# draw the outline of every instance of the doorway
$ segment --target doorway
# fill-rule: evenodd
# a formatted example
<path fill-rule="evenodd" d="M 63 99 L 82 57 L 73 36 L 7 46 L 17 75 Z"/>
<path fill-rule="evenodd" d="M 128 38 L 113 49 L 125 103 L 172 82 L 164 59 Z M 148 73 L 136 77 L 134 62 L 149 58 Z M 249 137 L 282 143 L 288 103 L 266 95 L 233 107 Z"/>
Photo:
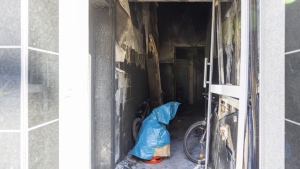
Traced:
<path fill-rule="evenodd" d="M 176 101 L 180 102 L 185 105 L 196 105 L 203 108 L 205 106 L 205 102 L 202 96 L 202 93 L 205 93 L 205 89 L 203 87 L 204 64 L 205 52 L 205 45 L 195 47 L 190 47 L 176 46 L 174 47 L 175 53 L 175 70 L 174 68 L 175 76 L 175 89 Z"/>
<path fill-rule="evenodd" d="M 207 38 L 210 38 L 209 33 L 209 23 L 211 12 L 211 3 L 205 2 L 198 3 L 187 2 L 135 2 L 131 1 L 127 4 L 121 1 L 116 4 L 116 63 L 117 81 L 116 90 L 119 91 L 116 95 L 121 100 L 116 105 L 116 124 L 121 130 L 115 130 L 116 134 L 115 141 L 115 157 L 117 162 L 125 158 L 134 145 L 131 135 L 131 125 L 134 118 L 133 113 L 138 106 L 139 102 L 147 98 L 147 82 L 150 79 L 143 75 L 150 65 L 144 64 L 146 62 L 141 62 L 143 58 L 148 59 L 149 55 L 148 40 L 151 33 L 153 40 L 156 46 L 159 60 L 160 76 L 163 99 L 164 104 L 174 100 L 182 103 L 169 129 L 172 141 L 178 141 L 178 151 L 171 154 L 177 153 L 177 160 L 173 158 L 169 160 L 169 164 L 180 160 L 185 156 L 182 147 L 182 137 L 189 126 L 196 120 L 200 120 L 205 114 L 205 103 L 202 94 L 204 91 L 203 87 L 204 58 L 207 57 Z M 189 108 L 193 106 L 198 107 L 197 109 L 191 109 L 180 108 L 185 106 Z"/>
<path fill-rule="evenodd" d="M 132 81 L 138 77 L 136 73 L 139 66 L 141 55 L 148 57 L 148 45 L 149 35 L 154 36 L 150 43 L 155 43 L 158 54 L 159 64 L 165 66 L 160 71 L 160 76 L 165 82 L 161 83 L 161 87 L 166 95 L 167 101 L 179 101 L 184 105 L 201 105 L 197 102 L 201 99 L 201 94 L 204 90 L 201 87 L 202 76 L 204 75 L 204 67 L 210 65 L 209 78 L 209 97 L 207 118 L 210 119 L 210 107 L 211 93 L 238 98 L 237 102 L 241 102 L 239 110 L 243 116 L 239 116 L 239 120 L 234 120 L 239 123 L 238 145 L 243 145 L 243 131 L 246 108 L 245 103 L 246 98 L 247 76 L 244 76 L 243 84 L 231 84 L 231 72 L 235 72 L 236 68 L 231 66 L 232 63 L 240 65 L 238 67 L 247 67 L 246 60 L 247 52 L 242 55 L 241 48 L 242 35 L 246 35 L 248 27 L 243 27 L 241 32 L 241 23 L 245 23 L 248 19 L 244 17 L 246 13 L 241 13 L 241 4 L 245 5 L 242 1 L 236 0 L 228 2 L 212 1 L 214 3 L 202 2 L 173 2 L 147 2 L 131 0 L 129 3 L 122 1 L 117 2 L 116 35 L 116 47 L 118 53 L 116 55 L 117 64 L 116 69 L 126 75 L 127 80 L 123 83 L 121 78 L 118 78 L 119 82 L 117 89 L 128 88 L 130 92 L 120 93 L 120 98 L 130 98 L 130 100 L 123 100 L 121 110 L 115 114 L 123 114 L 120 118 L 120 126 L 123 130 L 119 134 L 120 138 L 116 138 L 118 142 L 125 143 L 123 147 L 114 147 L 122 153 L 129 152 L 133 144 L 130 137 L 130 125 L 133 119 L 130 113 L 136 105 L 135 101 L 143 96 L 132 94 L 145 87 L 140 79 L 138 86 L 133 86 Z M 200 111 L 195 111 L 195 118 L 187 120 L 187 124 L 191 124 L 192 120 L 200 120 L 199 112 L 205 112 L 205 108 Z M 196 57 L 198 54 L 198 47 L 203 45 L 208 48 L 203 48 L 202 59 Z M 180 122 L 190 114 L 185 110 L 182 117 L 172 121 Z M 182 124 L 178 124 L 180 128 L 173 131 L 185 131 Z M 213 77 L 217 77 L 220 80 L 216 84 L 212 82 Z M 233 54 L 238 58 L 243 56 L 240 62 L 234 60 Z M 212 47 L 208 52 L 209 46 L 218 46 L 215 53 Z M 243 72 L 237 71 L 238 74 L 247 75 L 247 69 Z M 204 66 L 204 58 L 209 58 L 209 62 Z M 244 43 L 243 49 L 248 49 L 247 43 Z M 242 160 L 238 160 L 237 166 L 240 166 Z M 238 154 L 241 154 L 243 149 L 239 148 Z M 123 159 L 126 154 L 122 154 L 119 159 Z M 213 60 L 218 60 L 217 64 L 213 64 Z M 179 138 L 175 134 L 172 138 Z M 226 81 L 224 81 L 225 77 L 224 72 L 226 73 Z M 226 152 L 225 147 L 221 152 Z M 169 70 L 173 65 L 173 71 Z M 239 159 L 243 155 L 238 155 Z M 209 129 L 206 133 L 210 134 Z M 216 42 L 214 37 L 216 33 Z M 233 53 L 235 48 L 237 52 Z M 209 120 L 207 126 L 210 126 Z"/>

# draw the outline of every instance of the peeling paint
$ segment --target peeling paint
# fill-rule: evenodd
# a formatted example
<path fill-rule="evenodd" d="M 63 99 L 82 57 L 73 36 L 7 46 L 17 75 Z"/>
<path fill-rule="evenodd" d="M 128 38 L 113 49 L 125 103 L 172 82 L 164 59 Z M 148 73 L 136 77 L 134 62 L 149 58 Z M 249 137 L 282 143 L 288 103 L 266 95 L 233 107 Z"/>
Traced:
<path fill-rule="evenodd" d="M 120 89 L 118 89 L 115 94 L 116 108 L 116 114 L 119 119 L 120 116 L 120 106 L 122 102 L 120 94 Z"/>
<path fill-rule="evenodd" d="M 120 89 L 118 89 L 115 94 L 116 108 L 115 125 L 115 162 L 117 162 L 119 160 L 120 156 L 120 119 L 121 121 L 120 114 L 120 109 L 122 101 L 121 98 L 122 98 Z"/>
<path fill-rule="evenodd" d="M 129 17 L 131 17 L 130 12 L 129 4 L 128 0 L 119 0 L 119 2 L 122 7 L 125 11 Z"/>
<path fill-rule="evenodd" d="M 120 140 L 119 142 L 120 138 L 119 140 L 120 134 L 120 130 L 121 129 L 117 128 L 115 130 L 115 163 L 119 160 L 120 156 Z M 118 124 L 120 123 L 115 123 Z"/>
<path fill-rule="evenodd" d="M 117 44 L 121 45 L 125 45 L 136 51 L 140 54 L 146 53 L 145 52 L 144 42 L 145 40 L 143 34 L 142 28 L 143 24 L 142 9 L 137 8 L 135 11 L 136 15 L 132 16 L 130 14 L 130 10 L 131 10 L 127 0 L 120 0 L 118 4 L 117 5 L 117 21 L 116 19 L 117 25 L 118 25 L 116 34 Z M 136 19 L 138 23 L 137 27 L 134 26 L 133 23 L 132 19 Z"/>
<path fill-rule="evenodd" d="M 126 51 L 122 48 L 116 43 L 115 48 L 115 55 L 116 57 L 115 61 L 118 62 L 124 62 L 126 54 Z"/>
<path fill-rule="evenodd" d="M 115 94 L 116 111 L 115 122 L 115 158 L 116 162 L 119 160 L 120 156 L 121 145 L 120 144 L 120 134 L 121 134 L 120 130 L 121 126 L 120 127 L 121 121 L 121 112 L 123 112 L 125 107 L 125 106 L 124 102 L 128 99 L 127 96 L 127 90 L 129 86 L 130 88 L 131 79 L 130 81 L 131 75 L 125 73 L 125 71 L 118 69 L 117 68 L 116 74 L 117 79 L 118 89 Z"/>
<path fill-rule="evenodd" d="M 131 28 L 130 27 L 126 33 L 126 39 L 124 39 L 123 44 L 133 49 L 139 53 L 145 53 L 143 47 L 144 42 L 143 44 L 144 38 L 143 40 L 143 35 L 138 29 L 133 26 Z"/>
<path fill-rule="evenodd" d="M 150 7 L 149 3 L 137 4 L 138 3 L 129 4 L 127 0 L 119 0 L 117 3 L 116 15 L 117 15 L 116 23 L 118 26 L 116 32 L 116 62 L 124 63 L 126 61 L 128 65 L 135 64 L 137 68 L 145 69 L 146 65 L 146 60 L 147 48 L 146 48 L 148 32 L 151 31 L 150 26 L 151 26 L 150 21 Z"/>
<path fill-rule="evenodd" d="M 117 72 L 118 86 L 118 90 L 117 90 L 115 95 L 116 107 L 116 114 L 120 119 L 120 112 L 124 110 L 124 107 L 126 105 L 121 103 L 124 103 L 127 99 L 128 101 L 127 95 L 128 97 L 128 87 L 130 87 L 130 81 L 131 76 L 128 74 L 121 72 Z M 122 110 L 120 109 L 121 107 L 122 109 Z M 120 106 L 122 105 L 122 107 Z"/>
<path fill-rule="evenodd" d="M 131 76 L 125 73 L 118 72 L 117 75 L 118 73 L 118 86 L 119 90 L 121 88 L 125 88 L 130 86 L 130 80 L 129 77 Z"/>
<path fill-rule="evenodd" d="M 148 56 L 141 54 L 140 54 L 131 48 L 124 45 L 123 45 L 126 50 L 125 51 L 122 47 L 118 47 L 121 48 L 117 50 L 124 51 L 121 56 L 119 55 L 115 57 L 121 58 L 119 60 L 119 62 L 124 62 L 126 60 L 128 64 L 132 64 L 135 63 L 136 65 L 136 67 L 138 67 L 142 69 L 145 69 L 146 65 L 146 57 Z M 120 70 L 119 67 L 118 70 Z M 124 61 L 121 61 L 122 60 Z"/>

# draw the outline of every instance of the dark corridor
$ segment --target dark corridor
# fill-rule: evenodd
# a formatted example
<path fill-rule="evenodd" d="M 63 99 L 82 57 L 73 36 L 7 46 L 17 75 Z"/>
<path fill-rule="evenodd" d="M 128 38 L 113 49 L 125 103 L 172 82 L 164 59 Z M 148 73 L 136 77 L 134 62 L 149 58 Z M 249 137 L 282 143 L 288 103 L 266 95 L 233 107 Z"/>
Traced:
<path fill-rule="evenodd" d="M 158 53 L 160 80 L 163 104 L 172 101 L 181 102 L 177 114 L 168 127 L 171 137 L 171 149 L 172 157 L 165 162 L 177 164 L 183 159 L 187 160 L 183 151 L 182 142 L 183 136 L 188 127 L 195 121 L 203 119 L 205 115 L 205 100 L 202 94 L 208 92 L 203 88 L 204 68 L 204 59 L 209 57 L 210 29 L 211 3 L 203 2 L 199 3 L 189 2 L 174 3 L 158 2 L 143 3 L 139 2 L 129 2 L 128 8 L 121 1 L 117 6 L 116 32 L 117 52 L 118 84 L 118 88 L 120 101 L 117 101 L 117 106 L 120 107 L 120 115 L 117 115 L 116 122 L 120 119 L 120 125 L 116 125 L 116 131 L 120 130 L 120 134 L 116 133 L 116 139 L 118 139 L 116 146 L 116 151 L 120 151 L 120 160 L 124 159 L 134 145 L 131 137 L 131 125 L 134 118 L 134 111 L 139 103 L 151 96 L 151 84 L 146 81 L 148 72 L 148 81 L 154 80 L 149 78 L 149 70 L 148 59 Z M 154 48 L 148 49 L 149 43 L 147 40 L 151 35 L 155 44 Z M 150 89 L 148 95 L 144 90 Z M 140 60 L 144 58 L 146 64 Z M 125 53 L 122 58 L 120 53 Z M 175 155 L 175 160 L 172 155 Z M 192 167 L 195 164 L 191 163 Z"/>

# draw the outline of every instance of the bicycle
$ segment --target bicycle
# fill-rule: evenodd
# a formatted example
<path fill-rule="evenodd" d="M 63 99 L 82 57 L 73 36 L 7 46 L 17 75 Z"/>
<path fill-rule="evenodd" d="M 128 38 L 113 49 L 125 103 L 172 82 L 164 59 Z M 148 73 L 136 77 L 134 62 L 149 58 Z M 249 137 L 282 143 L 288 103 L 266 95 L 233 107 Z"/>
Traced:
<path fill-rule="evenodd" d="M 206 119 L 202 121 L 198 121 L 190 126 L 186 132 L 184 136 L 183 145 L 184 151 L 189 160 L 197 164 L 199 164 L 203 165 L 205 163 L 206 157 L 205 159 L 206 147 L 206 129 L 207 129 L 206 125 L 207 119 L 205 118 Z M 213 100 L 216 98 L 212 98 L 212 102 L 215 106 L 213 111 L 217 116 L 218 106 L 218 100 Z M 211 120 L 213 116 L 211 114 L 210 119 Z"/>
<path fill-rule="evenodd" d="M 135 115 L 135 118 L 132 125 L 132 132 L 134 141 L 136 141 L 139 131 L 143 121 L 150 113 L 150 101 L 149 99 L 141 103 L 138 107 L 139 107 L 138 110 Z"/>

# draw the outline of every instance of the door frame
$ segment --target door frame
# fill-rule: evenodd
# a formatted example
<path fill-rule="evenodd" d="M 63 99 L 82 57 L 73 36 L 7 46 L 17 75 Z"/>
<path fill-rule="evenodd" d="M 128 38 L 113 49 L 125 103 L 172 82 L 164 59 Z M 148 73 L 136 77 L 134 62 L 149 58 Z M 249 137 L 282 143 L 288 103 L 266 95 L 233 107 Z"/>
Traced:
<path fill-rule="evenodd" d="M 91 169 L 91 59 L 89 53 L 89 1 L 80 0 L 78 1 L 72 1 L 72 8 L 69 1 L 59 1 L 59 47 L 60 51 L 59 62 L 59 145 L 59 168 L 82 168 Z"/>
<path fill-rule="evenodd" d="M 174 62 L 173 66 L 174 80 L 174 98 L 176 101 L 176 86 L 177 88 L 176 81 L 176 76 L 175 78 L 176 70 L 176 59 L 177 61 L 176 53 L 176 49 L 179 48 L 204 48 L 205 51 L 206 45 L 204 44 L 193 45 L 181 44 L 176 44 L 174 45 L 173 46 L 173 50 Z M 188 87 L 190 91 L 190 86 L 189 82 L 190 83 L 188 80 L 188 82 Z M 195 102 L 195 96 L 193 96 L 193 101 L 191 102 Z M 188 77 L 190 76 L 188 71 Z M 205 57 L 205 52 L 203 56 Z M 193 76 L 194 80 L 196 79 Z M 189 91 L 188 98 L 190 93 Z M 192 93 L 196 93 L 195 91 Z M 199 85 L 201 85 L 200 83 Z M 196 90 L 198 90 L 197 88 Z M 194 86 L 193 87 L 194 89 Z"/>

